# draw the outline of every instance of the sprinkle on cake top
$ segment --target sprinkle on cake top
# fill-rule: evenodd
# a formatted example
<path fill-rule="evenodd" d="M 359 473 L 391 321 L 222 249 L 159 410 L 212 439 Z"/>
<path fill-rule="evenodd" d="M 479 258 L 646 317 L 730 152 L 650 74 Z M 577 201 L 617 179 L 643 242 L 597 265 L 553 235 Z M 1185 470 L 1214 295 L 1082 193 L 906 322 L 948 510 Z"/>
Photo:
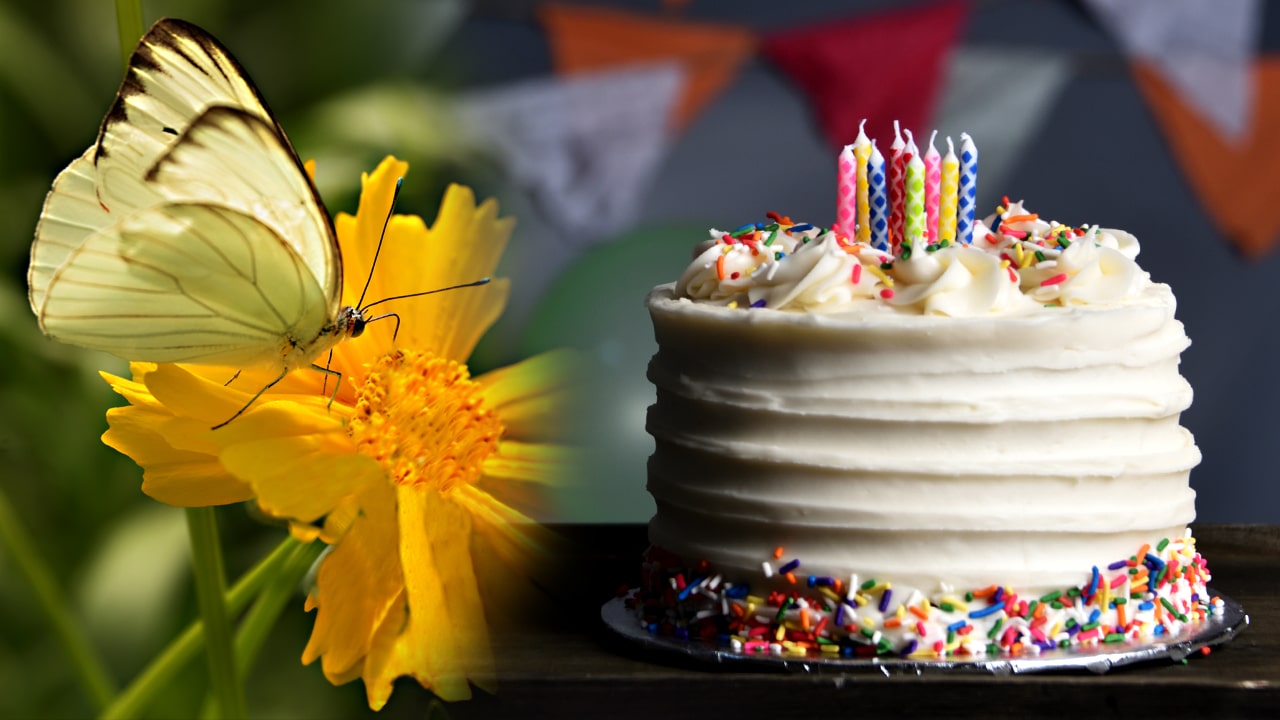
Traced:
<path fill-rule="evenodd" d="M 712 229 L 709 238 L 695 248 L 694 259 L 676 284 L 676 296 L 738 308 L 825 312 L 892 310 L 905 313 L 964 317 L 1035 312 L 1037 308 L 1113 304 L 1138 294 L 1150 283 L 1149 276 L 1134 262 L 1140 248 L 1136 239 L 1126 232 L 1090 226 L 1074 227 L 1043 219 L 1006 197 L 995 213 L 975 223 L 972 244 L 956 244 L 944 239 L 915 252 L 907 245 L 883 249 L 847 236 L 837 228 L 823 228 L 768 212 L 768 222 L 750 223 L 729 232 Z"/>

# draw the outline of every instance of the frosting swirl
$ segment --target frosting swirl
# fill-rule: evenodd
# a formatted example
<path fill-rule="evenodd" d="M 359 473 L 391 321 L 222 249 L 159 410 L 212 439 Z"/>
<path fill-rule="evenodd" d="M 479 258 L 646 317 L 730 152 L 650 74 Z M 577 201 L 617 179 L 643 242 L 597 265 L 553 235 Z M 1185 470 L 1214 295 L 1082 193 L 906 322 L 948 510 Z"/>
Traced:
<path fill-rule="evenodd" d="M 997 212 L 976 224 L 973 245 L 951 245 L 944 241 L 913 253 L 904 248 L 879 248 L 852 240 L 839 232 L 781 219 L 771 224 L 757 223 L 729 232 L 711 230 L 711 238 L 696 247 L 693 260 L 676 284 L 676 296 L 727 306 L 824 313 L 883 312 L 960 317 L 1033 313 L 1044 307 L 1113 304 L 1141 293 L 1152 281 L 1135 261 L 1140 245 L 1130 233 L 1093 227 L 1072 227 L 1042 220 L 1019 203 L 1005 203 Z"/>

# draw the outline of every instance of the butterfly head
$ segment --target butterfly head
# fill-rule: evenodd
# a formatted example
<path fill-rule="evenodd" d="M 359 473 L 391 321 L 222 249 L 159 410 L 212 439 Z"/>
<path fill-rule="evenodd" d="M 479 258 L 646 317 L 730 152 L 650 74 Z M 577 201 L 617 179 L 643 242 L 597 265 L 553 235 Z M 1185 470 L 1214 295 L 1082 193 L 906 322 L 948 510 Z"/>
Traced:
<path fill-rule="evenodd" d="M 367 322 L 364 314 L 360 309 L 350 306 L 344 306 L 340 309 L 336 324 L 336 336 L 342 338 L 355 338 L 363 335 Z"/>

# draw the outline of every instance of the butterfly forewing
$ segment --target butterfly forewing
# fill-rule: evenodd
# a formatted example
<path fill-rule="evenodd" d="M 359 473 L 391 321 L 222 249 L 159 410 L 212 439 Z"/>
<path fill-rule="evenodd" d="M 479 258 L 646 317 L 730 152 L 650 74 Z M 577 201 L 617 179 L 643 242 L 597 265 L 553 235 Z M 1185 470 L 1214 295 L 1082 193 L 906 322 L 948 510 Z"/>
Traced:
<path fill-rule="evenodd" d="M 258 116 L 274 126 L 275 122 L 259 93 L 239 64 L 218 41 L 198 27 L 179 20 L 167 19 L 156 23 L 143 38 L 133 54 L 117 97 L 102 123 L 94 158 L 98 166 L 117 164 L 139 170 L 138 176 L 150 168 L 196 119 L 211 106 L 232 106 Z"/>
<path fill-rule="evenodd" d="M 277 126 L 260 95 L 234 58 L 212 37 L 198 27 L 179 20 L 165 19 L 153 25 L 132 54 L 124 81 L 100 128 L 97 143 L 58 176 L 45 202 L 32 250 L 29 278 L 31 307 L 38 313 L 50 276 L 87 235 L 117 223 L 135 210 L 155 205 L 163 199 L 155 187 L 145 181 L 145 175 L 191 124 L 210 106 L 225 105 L 239 108 Z"/>
<path fill-rule="evenodd" d="M 110 224 L 111 216 L 101 208 L 96 196 L 96 173 L 92 160 L 92 147 L 59 174 L 46 200 L 37 229 L 37 238 L 32 248 L 31 261 L 28 274 L 29 298 L 33 311 L 39 313 L 51 276 L 88 235 Z"/>
<path fill-rule="evenodd" d="M 40 321 L 50 336 L 138 361 L 179 362 L 243 366 L 282 362 L 294 344 L 313 341 L 330 322 L 321 289 L 290 245 L 258 219 L 224 206 L 195 204 L 165 204 L 137 212 L 122 223 L 89 236 L 52 278 Z"/>

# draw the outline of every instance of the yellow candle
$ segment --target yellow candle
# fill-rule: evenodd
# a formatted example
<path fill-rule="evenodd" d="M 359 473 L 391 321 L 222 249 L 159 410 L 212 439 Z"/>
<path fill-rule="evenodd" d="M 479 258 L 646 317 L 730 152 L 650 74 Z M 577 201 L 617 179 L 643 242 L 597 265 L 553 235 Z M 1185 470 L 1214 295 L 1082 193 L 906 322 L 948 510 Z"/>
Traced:
<path fill-rule="evenodd" d="M 853 145 L 853 150 L 857 172 L 856 190 L 857 198 L 857 240 L 864 243 L 869 243 L 871 235 L 869 212 L 869 200 L 868 163 L 871 153 L 871 143 L 864 131 L 866 120 L 863 118 L 858 135 Z"/>
<path fill-rule="evenodd" d="M 942 160 L 942 171 L 940 193 L 939 227 L 938 234 L 939 240 L 947 240 L 954 244 L 956 237 L 956 228 L 958 197 L 959 162 L 954 150 L 952 139 L 947 137 L 948 152 Z"/>

